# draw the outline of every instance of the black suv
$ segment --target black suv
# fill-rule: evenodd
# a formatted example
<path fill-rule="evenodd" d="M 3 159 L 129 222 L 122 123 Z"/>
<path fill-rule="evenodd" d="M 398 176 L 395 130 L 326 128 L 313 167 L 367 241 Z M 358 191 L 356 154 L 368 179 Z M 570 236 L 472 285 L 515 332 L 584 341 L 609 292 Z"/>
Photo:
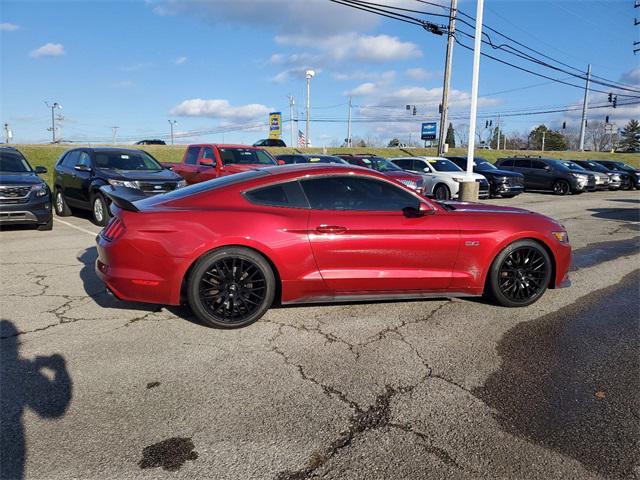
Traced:
<path fill-rule="evenodd" d="M 12 147 L 2 146 L 0 150 L 0 225 L 13 224 L 30 224 L 37 225 L 38 230 L 51 230 L 53 223 L 51 204 L 51 194 L 48 185 L 37 175 L 47 173 L 46 167 L 38 166 L 34 170 L 20 151 Z"/>
<path fill-rule="evenodd" d="M 254 143 L 253 146 L 260 147 L 286 147 L 286 145 L 284 141 L 280 139 L 263 139 Z"/>
<path fill-rule="evenodd" d="M 496 161 L 496 166 L 501 169 L 517 172 L 524 175 L 524 186 L 526 190 L 549 190 L 558 195 L 566 195 L 570 193 L 578 194 L 587 191 L 594 191 L 596 187 L 595 175 L 586 171 L 575 171 L 569 166 L 573 162 L 540 157 L 512 157 L 510 158 L 501 158 Z"/>
<path fill-rule="evenodd" d="M 474 157 L 474 161 L 473 172 L 481 174 L 488 180 L 490 188 L 490 197 L 495 197 L 500 196 L 504 198 L 511 198 L 516 196 L 524 191 L 524 176 L 520 173 L 499 169 L 487 160 L 481 157 Z M 466 171 L 467 165 L 467 157 L 458 156 L 445 157 L 453 162 L 462 169 Z"/>
<path fill-rule="evenodd" d="M 635 168 L 625 163 L 620 161 L 599 160 L 596 162 L 602 165 L 609 169 L 622 171 L 629 174 L 630 180 L 630 188 L 640 189 L 640 169 Z"/>
<path fill-rule="evenodd" d="M 607 175 L 609 178 L 609 190 L 628 189 L 632 188 L 630 177 L 629 173 L 615 169 L 610 169 L 593 160 L 574 160 L 573 162 L 577 164 L 586 170 Z"/>
<path fill-rule="evenodd" d="M 104 226 L 109 218 L 108 201 L 99 189 L 104 185 L 123 186 L 140 190 L 142 194 L 150 195 L 168 192 L 187 185 L 185 181 L 177 174 L 163 167 L 149 154 L 142 150 L 114 148 L 77 148 L 65 152 L 57 162 L 54 171 L 54 205 L 57 216 L 67 216 L 71 214 L 71 207 L 89 210 L 93 213 L 93 220 L 98 225 Z"/>
<path fill-rule="evenodd" d="M 283 154 L 275 156 L 276 160 L 285 164 L 312 163 L 328 163 L 347 164 L 349 163 L 345 160 L 336 156 L 326 155 L 298 154 Z"/>

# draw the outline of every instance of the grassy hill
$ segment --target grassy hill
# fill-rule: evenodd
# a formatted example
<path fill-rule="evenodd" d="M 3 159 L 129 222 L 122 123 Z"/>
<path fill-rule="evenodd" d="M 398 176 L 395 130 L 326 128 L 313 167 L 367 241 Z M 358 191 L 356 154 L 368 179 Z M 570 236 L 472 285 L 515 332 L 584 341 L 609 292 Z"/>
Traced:
<path fill-rule="evenodd" d="M 515 155 L 544 155 L 552 158 L 573 159 L 607 159 L 623 161 L 640 168 L 640 154 L 613 154 L 606 152 L 548 152 L 500 150 L 480 150 L 477 154 L 493 162 L 498 158 Z M 16 145 L 25 155 L 33 166 L 40 165 L 45 166 L 49 172 L 44 176 L 45 180 L 51 184 L 54 165 L 63 152 L 73 147 L 67 145 Z M 386 148 L 326 148 L 327 153 L 371 153 L 389 158 L 401 156 L 436 155 L 436 150 L 432 148 L 418 148 L 408 149 Z M 149 146 L 133 147 L 129 145 L 121 145 L 126 148 L 142 148 L 151 154 L 158 160 L 162 162 L 180 162 L 185 149 L 186 145 Z M 323 148 L 298 149 L 289 148 L 267 148 L 273 154 L 298 152 L 323 153 Z M 449 155 L 466 155 L 466 149 L 452 149 Z"/>

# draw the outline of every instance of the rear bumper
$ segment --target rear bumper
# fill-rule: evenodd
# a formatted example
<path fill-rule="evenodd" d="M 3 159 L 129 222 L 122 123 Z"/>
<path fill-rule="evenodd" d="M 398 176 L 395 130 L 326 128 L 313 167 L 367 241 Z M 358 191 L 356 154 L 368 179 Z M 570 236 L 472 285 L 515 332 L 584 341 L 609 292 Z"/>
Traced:
<path fill-rule="evenodd" d="M 5 204 L 0 204 L 0 224 L 4 225 L 9 224 L 45 224 L 49 222 L 52 216 L 51 201 L 50 196 L 48 195 L 41 198 L 31 199 L 27 202 L 23 203 Z"/>

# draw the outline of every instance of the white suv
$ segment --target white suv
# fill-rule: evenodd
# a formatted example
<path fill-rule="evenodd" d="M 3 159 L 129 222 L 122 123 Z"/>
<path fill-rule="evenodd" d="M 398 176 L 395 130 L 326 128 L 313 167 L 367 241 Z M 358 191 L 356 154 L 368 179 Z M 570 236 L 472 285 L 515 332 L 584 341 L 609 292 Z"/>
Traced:
<path fill-rule="evenodd" d="M 460 182 L 464 181 L 466 173 L 454 163 L 446 158 L 421 156 L 422 157 L 410 157 L 394 158 L 390 159 L 391 162 L 403 169 L 411 172 L 421 174 L 425 181 L 424 185 L 425 195 L 432 196 L 438 200 L 446 200 L 457 197 L 459 189 Z M 489 198 L 489 184 L 485 177 L 477 173 L 473 173 L 474 180 L 479 183 L 479 198 Z"/>

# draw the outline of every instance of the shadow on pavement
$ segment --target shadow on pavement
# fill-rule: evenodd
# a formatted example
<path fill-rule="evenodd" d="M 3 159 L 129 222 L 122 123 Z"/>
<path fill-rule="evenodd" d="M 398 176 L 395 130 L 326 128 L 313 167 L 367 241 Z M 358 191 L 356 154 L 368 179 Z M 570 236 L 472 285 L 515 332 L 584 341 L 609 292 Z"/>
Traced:
<path fill-rule="evenodd" d="M 594 209 L 588 209 L 589 212 L 593 212 L 593 217 L 598 218 L 618 221 L 631 222 L 640 222 L 640 210 L 636 208 L 596 208 Z M 636 231 L 640 231 L 640 225 L 631 224 L 633 225 L 627 225 L 626 227 Z"/>
<path fill-rule="evenodd" d="M 633 468 L 638 462 L 640 422 L 637 411 L 640 400 L 640 329 L 638 325 L 640 274 L 637 270 L 623 279 L 619 284 L 594 293 L 577 303 L 535 320 L 519 324 L 504 335 L 498 345 L 498 352 L 502 360 L 501 368 L 491 375 L 483 386 L 474 390 L 474 394 L 497 412 L 497 418 L 503 430 L 578 460 L 588 469 L 613 478 L 633 478 Z"/>
<path fill-rule="evenodd" d="M 58 418 L 64 415 L 71 401 L 72 395 L 72 381 L 66 368 L 66 363 L 63 357 L 57 354 L 45 357 L 40 355 L 31 360 L 19 357 L 18 329 L 9 320 L 0 320 L 0 348 L 0 450 L 1 454 L 0 471 L 0 479 L 23 479 L 26 454 L 25 430 L 22 419 L 25 409 L 29 408 L 42 418 Z"/>

